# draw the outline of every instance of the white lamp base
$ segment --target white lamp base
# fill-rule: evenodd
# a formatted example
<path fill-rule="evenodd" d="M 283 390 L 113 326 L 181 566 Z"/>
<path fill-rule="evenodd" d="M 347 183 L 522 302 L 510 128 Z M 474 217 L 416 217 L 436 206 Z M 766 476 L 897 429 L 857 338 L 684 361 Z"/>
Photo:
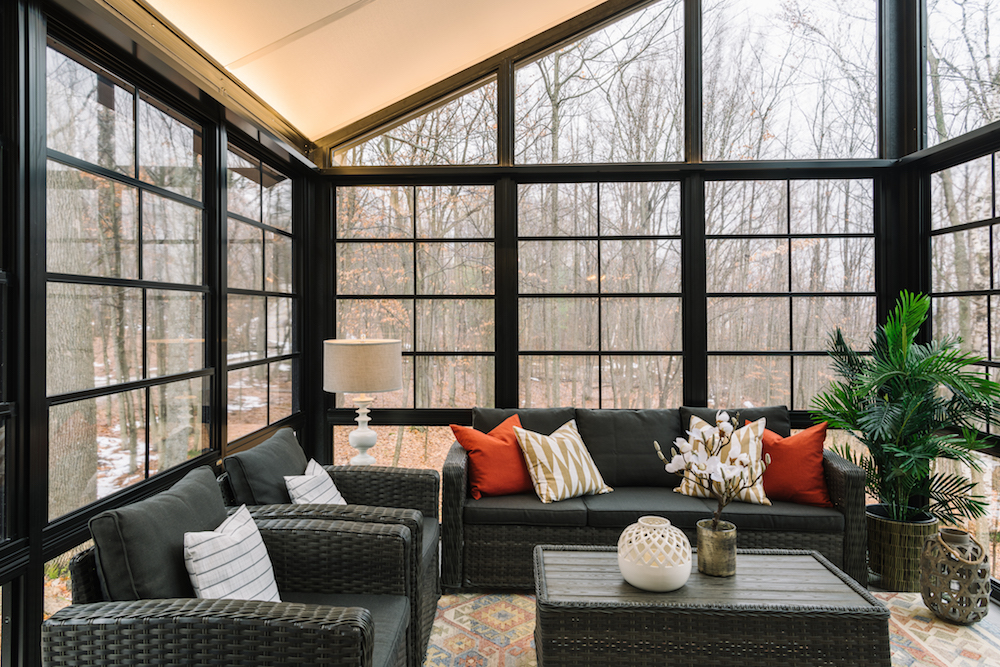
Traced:
<path fill-rule="evenodd" d="M 356 421 L 359 427 L 349 433 L 349 444 L 360 452 L 349 461 L 351 465 L 360 466 L 375 465 L 376 459 L 366 452 L 371 448 L 377 443 L 377 435 L 375 431 L 369 428 L 369 407 L 375 397 L 363 394 L 355 395 L 353 400 L 358 407 Z"/>

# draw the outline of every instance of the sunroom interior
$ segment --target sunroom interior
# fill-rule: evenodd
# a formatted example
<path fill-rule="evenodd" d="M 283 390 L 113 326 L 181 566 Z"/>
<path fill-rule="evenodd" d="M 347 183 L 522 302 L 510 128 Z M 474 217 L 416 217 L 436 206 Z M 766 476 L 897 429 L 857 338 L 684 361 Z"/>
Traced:
<path fill-rule="evenodd" d="M 810 401 L 832 378 L 827 335 L 838 326 L 861 348 L 903 289 L 932 295 L 932 316 L 921 338 L 959 335 L 990 378 L 1000 378 L 1000 3 L 995 0 L 861 0 L 775 3 L 728 0 L 571 0 L 491 3 L 454 0 L 327 0 L 304 3 L 167 0 L 16 0 L 2 5 L 3 114 L 0 129 L 0 481 L 1 665 L 41 665 L 40 623 L 66 600 L 66 559 L 88 542 L 88 519 L 164 490 L 194 468 L 253 447 L 284 427 L 293 427 L 308 457 L 343 465 L 356 453 L 347 443 L 357 415 L 350 399 L 323 391 L 323 340 L 335 338 L 401 339 L 404 388 L 378 395 L 371 410 L 378 464 L 440 470 L 453 439 L 449 424 L 471 424 L 472 407 L 664 408 L 788 405 L 794 430 L 811 426 Z M 1000 446 L 979 452 L 983 470 L 967 470 L 991 505 L 974 527 L 1000 577 Z"/>

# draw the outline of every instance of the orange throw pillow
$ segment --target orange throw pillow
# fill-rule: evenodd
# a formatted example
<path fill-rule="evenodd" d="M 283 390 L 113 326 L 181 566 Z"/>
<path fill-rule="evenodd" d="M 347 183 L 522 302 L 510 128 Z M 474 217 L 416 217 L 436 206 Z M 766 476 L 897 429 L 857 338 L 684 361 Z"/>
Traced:
<path fill-rule="evenodd" d="M 833 507 L 825 480 L 823 468 L 823 450 L 828 424 L 824 422 L 785 438 L 769 430 L 765 430 L 763 436 L 763 454 L 771 456 L 771 461 L 764 473 L 763 482 L 766 495 L 770 500 L 781 500 L 823 507 Z"/>
<path fill-rule="evenodd" d="M 500 496 L 526 492 L 535 490 L 514 431 L 514 426 L 521 427 L 519 416 L 515 414 L 507 419 L 487 434 L 468 427 L 452 424 L 451 428 L 457 440 L 468 453 L 469 457 L 468 475 L 471 495 L 476 499 L 486 496 Z"/>

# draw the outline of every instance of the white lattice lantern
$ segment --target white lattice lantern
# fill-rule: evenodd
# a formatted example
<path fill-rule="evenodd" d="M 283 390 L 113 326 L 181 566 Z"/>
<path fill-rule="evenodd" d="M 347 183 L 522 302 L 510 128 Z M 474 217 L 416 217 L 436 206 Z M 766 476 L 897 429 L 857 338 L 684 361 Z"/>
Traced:
<path fill-rule="evenodd" d="M 635 587 L 654 592 L 665 592 L 675 590 L 683 586 L 690 576 L 692 561 L 690 541 L 681 530 L 671 525 L 669 520 L 656 516 L 644 516 L 624 530 L 618 541 L 618 564 L 624 579 Z"/>

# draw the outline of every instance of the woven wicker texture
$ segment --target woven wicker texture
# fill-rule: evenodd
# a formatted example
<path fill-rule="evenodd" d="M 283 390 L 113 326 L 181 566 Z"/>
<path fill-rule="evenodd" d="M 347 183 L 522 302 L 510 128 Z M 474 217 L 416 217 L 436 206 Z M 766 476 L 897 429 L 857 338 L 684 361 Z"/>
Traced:
<path fill-rule="evenodd" d="M 869 566 L 878 577 L 878 586 L 886 590 L 895 591 L 916 592 L 920 590 L 920 556 L 925 540 L 936 533 L 938 529 L 937 523 L 911 523 L 894 521 L 866 514 L 867 529 L 870 537 L 869 554 Z"/>
<path fill-rule="evenodd" d="M 468 493 L 468 456 L 466 450 L 456 441 L 447 454 L 442 471 L 443 480 L 442 505 L 442 551 L 441 578 L 443 586 L 450 590 L 459 589 L 464 583 L 463 569 L 463 510 Z"/>
<path fill-rule="evenodd" d="M 411 469 L 377 466 L 325 466 L 340 491 L 349 502 L 360 503 L 376 506 L 417 509 L 426 517 L 438 518 L 438 502 L 440 487 L 440 475 L 437 470 L 423 469 Z"/>
<path fill-rule="evenodd" d="M 982 620 L 989 612 L 991 588 L 989 562 L 984 548 L 966 533 L 964 543 L 956 544 L 949 543 L 938 533 L 925 541 L 920 560 L 920 583 L 922 599 L 929 609 L 940 618 L 958 624 L 970 624 Z"/>

